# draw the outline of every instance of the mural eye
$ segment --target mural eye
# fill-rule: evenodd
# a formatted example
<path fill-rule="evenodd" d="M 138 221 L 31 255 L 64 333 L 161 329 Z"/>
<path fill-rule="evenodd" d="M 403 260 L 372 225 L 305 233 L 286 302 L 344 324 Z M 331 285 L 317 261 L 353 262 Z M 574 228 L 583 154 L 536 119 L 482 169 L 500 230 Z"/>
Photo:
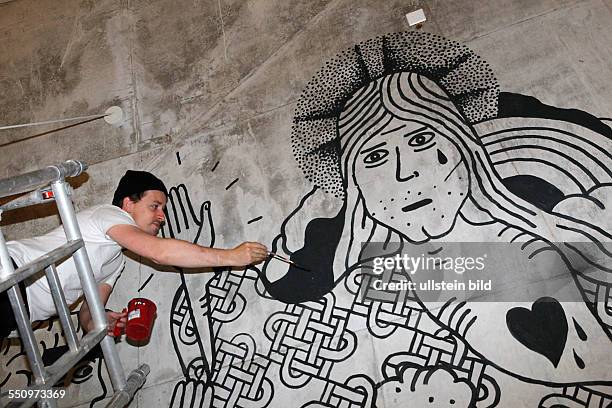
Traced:
<path fill-rule="evenodd" d="M 363 161 L 367 164 L 378 164 L 388 156 L 388 151 L 384 149 L 379 149 L 369 153 L 364 157 Z"/>
<path fill-rule="evenodd" d="M 72 383 L 76 384 L 80 384 L 85 382 L 91 378 L 92 377 L 93 367 L 92 368 L 89 364 L 85 364 L 80 366 L 73 371 L 72 378 Z"/>
<path fill-rule="evenodd" d="M 408 144 L 411 146 L 415 147 L 419 147 L 424 145 L 431 141 L 435 135 L 431 132 L 425 132 L 413 136 L 409 139 Z"/>

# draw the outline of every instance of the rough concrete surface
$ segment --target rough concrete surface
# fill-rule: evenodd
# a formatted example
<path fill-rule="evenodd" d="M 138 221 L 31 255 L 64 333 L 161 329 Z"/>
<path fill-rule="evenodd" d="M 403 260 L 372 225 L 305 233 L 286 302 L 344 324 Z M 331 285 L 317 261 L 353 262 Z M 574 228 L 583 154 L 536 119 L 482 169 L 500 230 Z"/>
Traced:
<path fill-rule="evenodd" d="M 152 372 L 130 407 L 494 407 L 603 407 L 612 404 L 610 253 L 586 254 L 584 259 L 604 262 L 595 280 L 577 280 L 553 293 L 555 278 L 577 274 L 565 246 L 558 250 L 568 266 L 550 272 L 546 252 L 520 271 L 506 270 L 527 293 L 512 303 L 457 302 L 421 303 L 416 297 L 361 296 L 362 272 L 369 266 L 360 245 L 387 241 L 388 249 L 420 254 L 424 245 L 444 245 L 452 241 L 586 242 L 603 245 L 612 240 L 610 205 L 612 201 L 612 82 L 612 3 L 608 0 L 468 0 L 251 0 L 17 0 L 0 3 L 0 126 L 101 113 L 114 104 L 124 109 L 124 121 L 116 128 L 99 120 L 58 130 L 61 124 L 0 131 L 0 179 L 71 158 L 91 163 L 87 175 L 73 181 L 75 206 L 80 209 L 110 201 L 118 180 L 128 168 L 151 171 L 172 188 L 163 234 L 207 246 L 232 247 L 246 240 L 258 241 L 312 270 L 300 271 L 273 260 L 249 269 L 177 271 L 131 255 L 106 307 L 120 311 L 132 297 L 144 296 L 157 302 L 157 318 L 150 342 L 138 348 L 123 341 L 116 343 L 126 371 L 148 362 Z M 58 403 L 63 407 L 102 407 L 113 393 L 102 359 L 95 356 L 80 364 L 64 384 L 69 395 Z M 4 213 L 1 227 L 9 240 L 44 233 L 59 223 L 52 206 Z M 2 391 L 27 385 L 29 371 L 18 340 L 0 342 L 0 387 Z M 43 350 L 64 346 L 57 320 L 34 331 Z M 314 190 L 304 171 L 341 183 L 338 198 L 321 182 Z M 419 29 L 407 25 L 405 13 L 423 7 L 428 21 Z M 563 302 L 564 294 L 580 295 L 581 302 Z M 473 119 L 490 107 L 492 113 L 481 119 Z M 464 326 L 474 316 L 474 326 Z"/>

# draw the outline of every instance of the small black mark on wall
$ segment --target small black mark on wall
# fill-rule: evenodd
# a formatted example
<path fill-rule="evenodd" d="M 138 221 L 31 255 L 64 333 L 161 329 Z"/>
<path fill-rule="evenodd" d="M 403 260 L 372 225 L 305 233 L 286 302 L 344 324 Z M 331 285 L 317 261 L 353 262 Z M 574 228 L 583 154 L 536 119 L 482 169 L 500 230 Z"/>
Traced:
<path fill-rule="evenodd" d="M 587 336 L 583 329 L 573 317 L 572 319 L 577 333 L 580 339 L 580 340 L 585 341 L 587 340 Z"/>
<path fill-rule="evenodd" d="M 219 164 L 219 161 L 217 161 L 213 167 L 212 166 L 211 172 L 214 172 Z"/>
<path fill-rule="evenodd" d="M 577 365 L 580 369 L 584 369 L 585 368 L 585 364 L 581 357 L 576 353 L 575 349 L 573 349 L 573 353 L 574 359 Z"/>
<path fill-rule="evenodd" d="M 260 216 L 257 216 L 259 217 L 256 217 L 248 221 L 247 224 L 250 224 L 258 221 L 262 219 L 264 217 Z"/>
<path fill-rule="evenodd" d="M 177 151 L 176 153 L 176 157 L 177 159 L 178 165 L 181 165 L 182 164 L 180 154 L 181 153 Z"/>
<path fill-rule="evenodd" d="M 141 286 L 138 290 L 138 292 L 142 291 L 146 286 L 152 278 L 153 276 L 153 274 L 150 274 L 150 275 Z"/>
<path fill-rule="evenodd" d="M 229 190 L 237 181 L 238 183 L 239 178 L 237 178 L 231 182 L 225 189 L 225 190 Z"/>

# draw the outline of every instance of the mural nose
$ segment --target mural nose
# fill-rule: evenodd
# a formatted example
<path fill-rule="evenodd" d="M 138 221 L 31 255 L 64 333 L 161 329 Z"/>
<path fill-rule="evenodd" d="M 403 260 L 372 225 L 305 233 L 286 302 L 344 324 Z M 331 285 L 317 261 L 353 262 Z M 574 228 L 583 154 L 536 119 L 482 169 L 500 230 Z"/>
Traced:
<path fill-rule="evenodd" d="M 404 182 L 416 177 L 419 177 L 419 172 L 414 170 L 411 174 L 405 175 L 402 174 L 402 170 L 401 157 L 398 146 L 395 148 L 396 154 L 396 180 L 400 182 Z"/>

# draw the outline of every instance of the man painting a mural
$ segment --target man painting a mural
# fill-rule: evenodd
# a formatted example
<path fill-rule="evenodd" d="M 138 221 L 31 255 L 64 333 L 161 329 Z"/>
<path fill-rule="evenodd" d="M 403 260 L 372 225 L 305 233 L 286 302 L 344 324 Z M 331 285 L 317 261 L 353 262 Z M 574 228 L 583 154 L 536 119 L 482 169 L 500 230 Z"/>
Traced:
<path fill-rule="evenodd" d="M 153 367 L 146 382 L 129 406 L 291 408 L 495 407 L 612 408 L 612 114 L 607 104 L 612 91 L 606 78 L 612 8 L 596 0 L 576 2 L 511 2 L 518 10 L 508 10 L 506 2 L 421 2 L 432 24 L 406 28 L 403 2 L 292 2 L 173 2 L 162 0 L 119 10 L 80 10 L 73 26 L 76 40 L 94 16 L 113 16 L 99 28 L 114 46 L 113 61 L 129 61 L 129 69 L 114 66 L 100 72 L 129 73 L 132 122 L 123 125 L 129 148 L 89 168 L 93 188 L 111 194 L 108 167 L 125 168 L 140 162 L 168 184 L 147 172 L 127 171 L 115 191 L 112 203 L 88 208 L 78 215 L 103 303 L 114 308 L 113 300 L 141 296 L 160 301 L 151 343 L 142 346 L 117 341 L 121 355 Z M 452 291 L 423 289 L 421 275 L 398 263 L 376 275 L 376 261 L 431 255 L 443 260 L 466 255 L 471 248 L 502 248 L 488 253 L 482 278 L 503 285 L 498 291 L 474 290 L 461 299 Z M 101 358 L 92 354 L 60 382 L 71 394 L 60 406 L 105 407 L 114 391 Z M 22 388 L 33 380 L 19 339 L 0 339 L 0 388 Z M 15 240 L 8 244 L 17 267 L 59 243 L 61 229 L 36 238 Z M 43 279 L 24 288 L 33 322 L 52 318 L 55 311 Z M 45 330 L 33 323 L 46 361 L 65 348 L 60 325 L 52 323 Z M 70 304 L 82 294 L 75 274 L 68 265 L 59 271 Z M 126 12 L 133 13 L 128 59 L 113 28 L 123 25 Z M 55 72 L 61 73 L 77 46 L 62 47 Z M 107 310 L 109 329 L 125 326 L 126 314 Z M 410 289 L 377 290 L 372 283 L 412 282 Z M 82 305 L 78 318 L 82 328 L 92 330 L 87 303 Z M 123 249 L 155 263 L 124 262 Z M 299 29 L 289 15 L 303 16 Z M 246 237 L 255 241 L 230 247 Z"/>
<path fill-rule="evenodd" d="M 253 242 L 245 242 L 232 249 L 220 249 L 204 247 L 177 239 L 156 237 L 165 220 L 165 210 L 168 192 L 163 182 L 149 172 L 128 170 L 121 179 L 113 196 L 112 205 L 101 205 L 82 211 L 77 217 L 94 272 L 102 302 L 105 306 L 113 289 L 113 285 L 121 273 L 125 262 L 121 249 L 127 249 L 158 264 L 182 267 L 212 267 L 243 266 L 260 262 L 268 255 L 265 245 Z M 31 261 L 62 244 L 65 240 L 63 229 L 59 227 L 40 237 L 8 242 L 9 253 L 17 267 Z M 31 321 L 41 321 L 53 317 L 56 311 L 47 280 L 40 276 L 35 281 L 20 286 L 28 306 Z M 72 306 L 83 294 L 74 261 L 70 260 L 58 267 L 59 276 L 65 291 L 67 304 Z M 2 323 L 0 338 L 7 337 L 17 326 L 6 292 L 2 292 L 0 319 Z M 127 312 L 106 311 L 110 336 L 116 324 L 125 327 Z M 93 326 L 87 302 L 84 302 L 79 313 L 80 325 L 87 333 Z"/>

